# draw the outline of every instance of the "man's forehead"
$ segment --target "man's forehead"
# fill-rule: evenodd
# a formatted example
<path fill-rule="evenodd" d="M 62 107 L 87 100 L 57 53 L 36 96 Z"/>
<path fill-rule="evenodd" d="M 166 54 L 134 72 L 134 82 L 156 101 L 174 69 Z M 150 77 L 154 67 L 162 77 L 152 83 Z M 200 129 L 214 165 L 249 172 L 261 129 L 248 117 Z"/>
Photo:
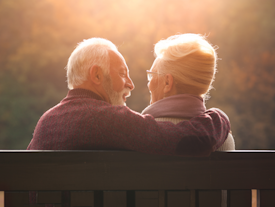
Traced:
<path fill-rule="evenodd" d="M 124 69 L 124 67 L 127 71 L 128 69 L 128 68 L 125 60 L 123 56 L 118 52 L 111 50 L 109 50 L 110 66 L 122 67 L 120 68 Z"/>
<path fill-rule="evenodd" d="M 121 61 L 125 63 L 125 60 L 121 53 L 120 53 L 117 51 L 110 50 L 108 51 L 109 53 L 110 60 L 112 60 L 114 62 L 120 62 Z"/>

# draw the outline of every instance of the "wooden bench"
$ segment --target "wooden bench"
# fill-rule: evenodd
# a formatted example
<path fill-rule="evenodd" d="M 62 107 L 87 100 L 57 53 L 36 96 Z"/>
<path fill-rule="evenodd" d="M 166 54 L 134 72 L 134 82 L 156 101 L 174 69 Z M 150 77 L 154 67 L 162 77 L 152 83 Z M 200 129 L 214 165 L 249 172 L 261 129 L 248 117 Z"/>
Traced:
<path fill-rule="evenodd" d="M 275 151 L 246 151 L 216 152 L 207 157 L 200 158 L 192 157 L 180 157 L 153 155 L 124 151 L 0 151 L 0 191 L 5 191 L 5 207 L 22 207 L 26 206 L 39 207 L 136 207 L 252 207 L 251 189 L 257 189 L 257 203 L 253 206 L 262 207 L 275 207 Z"/>

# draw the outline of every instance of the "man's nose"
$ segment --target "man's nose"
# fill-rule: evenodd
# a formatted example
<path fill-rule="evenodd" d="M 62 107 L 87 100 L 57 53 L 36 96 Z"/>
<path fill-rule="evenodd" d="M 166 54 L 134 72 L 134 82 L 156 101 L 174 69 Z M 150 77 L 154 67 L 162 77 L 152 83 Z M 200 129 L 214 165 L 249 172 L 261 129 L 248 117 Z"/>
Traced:
<path fill-rule="evenodd" d="M 126 85 L 130 90 L 131 92 L 135 87 L 133 82 L 130 77 L 128 78 L 127 79 Z"/>

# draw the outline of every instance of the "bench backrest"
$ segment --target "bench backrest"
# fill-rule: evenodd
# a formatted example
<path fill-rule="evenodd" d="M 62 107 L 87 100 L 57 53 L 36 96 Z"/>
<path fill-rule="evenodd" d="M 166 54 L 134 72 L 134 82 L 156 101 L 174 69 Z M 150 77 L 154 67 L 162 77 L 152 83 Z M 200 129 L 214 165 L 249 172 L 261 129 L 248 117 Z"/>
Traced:
<path fill-rule="evenodd" d="M 275 206 L 275 151 L 246 151 L 216 152 L 207 157 L 198 158 L 192 157 L 180 157 L 153 155 L 123 151 L 0 151 L 0 191 L 5 191 L 5 206 L 68 206 L 82 207 L 86 206 L 101 207 L 148 207 L 173 207 L 184 206 L 197 207 L 212 206 L 243 207 L 252 205 L 252 198 L 251 189 L 257 189 L 257 206 Z"/>

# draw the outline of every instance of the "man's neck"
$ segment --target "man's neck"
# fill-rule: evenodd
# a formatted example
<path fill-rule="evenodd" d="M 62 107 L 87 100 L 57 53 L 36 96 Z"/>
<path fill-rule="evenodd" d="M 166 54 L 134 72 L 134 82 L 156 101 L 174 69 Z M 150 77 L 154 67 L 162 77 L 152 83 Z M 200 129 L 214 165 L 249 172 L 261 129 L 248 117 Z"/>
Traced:
<path fill-rule="evenodd" d="M 73 89 L 84 89 L 89 90 L 101 97 L 102 99 L 103 100 L 109 103 L 110 103 L 110 101 L 107 95 L 103 95 L 106 93 L 102 87 L 95 87 L 90 84 L 87 84 L 86 82 L 82 84 L 77 86 L 73 86 Z"/>

